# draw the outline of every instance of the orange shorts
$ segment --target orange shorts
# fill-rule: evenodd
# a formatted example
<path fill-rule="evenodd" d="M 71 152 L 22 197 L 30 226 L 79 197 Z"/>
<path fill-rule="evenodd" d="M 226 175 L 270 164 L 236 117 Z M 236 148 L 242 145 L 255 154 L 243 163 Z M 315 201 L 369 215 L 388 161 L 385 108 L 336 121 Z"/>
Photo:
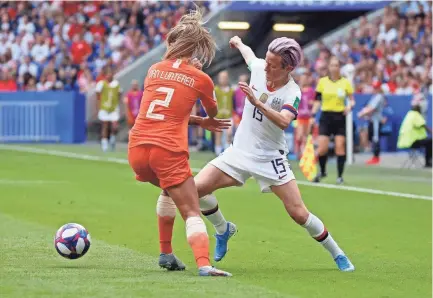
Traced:
<path fill-rule="evenodd" d="M 310 118 L 299 118 L 296 120 L 298 125 L 307 126 L 308 126 L 310 122 Z"/>
<path fill-rule="evenodd" d="M 189 157 L 188 153 L 184 152 L 173 152 L 155 145 L 141 145 L 128 149 L 128 159 L 130 165 L 136 174 L 136 180 L 143 182 L 149 182 L 160 187 L 162 190 L 182 183 L 187 179 L 193 175 L 188 161 Z"/>

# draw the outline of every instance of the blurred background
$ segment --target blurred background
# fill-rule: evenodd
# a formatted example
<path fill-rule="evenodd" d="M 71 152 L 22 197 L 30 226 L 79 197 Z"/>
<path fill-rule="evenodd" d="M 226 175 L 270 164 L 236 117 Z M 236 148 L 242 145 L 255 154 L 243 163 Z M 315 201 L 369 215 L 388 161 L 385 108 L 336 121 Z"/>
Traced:
<path fill-rule="evenodd" d="M 127 142 L 129 129 L 133 124 L 138 109 L 144 79 L 149 67 L 160 60 L 165 50 L 164 40 L 168 32 L 185 13 L 194 6 L 190 1 L 77 1 L 73 2 L 52 0 L 44 2 L 29 1 L 1 2 L 0 55 L 0 142 L 7 143 L 49 142 L 60 143 L 99 143 L 101 136 L 98 98 L 103 92 L 98 82 L 118 81 L 119 87 L 115 100 L 118 104 L 119 122 L 117 142 Z M 189 139 L 192 151 L 220 151 L 229 143 L 242 116 L 243 97 L 236 88 L 237 81 L 248 80 L 249 72 L 239 52 L 228 47 L 228 40 L 236 34 L 261 57 L 265 55 L 267 46 L 272 39 L 283 36 L 294 38 L 304 47 L 305 59 L 292 75 L 307 97 L 313 93 L 319 78 L 327 75 L 329 57 L 333 55 L 339 57 L 342 74 L 352 82 L 357 103 L 350 120 L 349 147 L 351 153 L 371 152 L 367 119 L 355 116 L 379 90 L 386 98 L 386 106 L 382 112 L 381 147 L 384 152 L 396 152 L 401 123 L 407 112 L 415 105 L 420 106 L 428 125 L 431 126 L 432 76 L 432 3 L 427 1 L 209 1 L 195 2 L 206 14 L 207 24 L 215 38 L 220 49 L 212 65 L 203 70 L 213 78 L 217 88 L 229 88 L 232 92 L 230 117 L 234 124 L 233 130 L 222 136 L 215 136 L 197 127 L 190 127 Z M 296 123 L 285 132 L 292 159 L 298 158 L 302 147 L 296 145 Z M 205 115 L 198 101 L 194 114 Z M 357 160 L 349 155 L 350 163 Z M 357 161 L 364 161 L 361 153 Z M 315 126 L 313 135 L 318 134 Z"/>

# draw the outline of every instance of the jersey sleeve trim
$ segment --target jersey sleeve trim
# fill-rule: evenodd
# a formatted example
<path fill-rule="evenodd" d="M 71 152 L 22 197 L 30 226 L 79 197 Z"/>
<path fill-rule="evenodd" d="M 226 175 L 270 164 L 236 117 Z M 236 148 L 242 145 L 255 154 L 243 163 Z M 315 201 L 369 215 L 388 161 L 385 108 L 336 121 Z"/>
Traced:
<path fill-rule="evenodd" d="M 295 120 L 297 117 L 298 113 L 296 109 L 292 106 L 288 104 L 284 104 L 282 108 L 282 110 L 287 110 L 291 112 L 295 115 Z"/>

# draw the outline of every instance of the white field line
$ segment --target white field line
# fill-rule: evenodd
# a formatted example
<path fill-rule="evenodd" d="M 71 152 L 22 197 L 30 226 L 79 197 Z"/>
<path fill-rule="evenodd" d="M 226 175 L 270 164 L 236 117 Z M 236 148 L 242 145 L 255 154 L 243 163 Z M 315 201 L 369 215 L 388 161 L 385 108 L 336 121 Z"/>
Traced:
<path fill-rule="evenodd" d="M 0 185 L 34 185 L 41 184 L 39 185 L 50 184 L 55 184 L 68 183 L 65 181 L 45 180 L 25 180 L 5 179 L 1 179 L 0 177 Z"/>
<path fill-rule="evenodd" d="M 22 146 L 10 145 L 0 145 L 0 150 L 5 150 L 23 152 L 47 155 L 70 158 L 85 160 L 99 161 L 115 163 L 122 164 L 128 164 L 128 160 L 121 158 L 117 158 L 97 156 L 63 151 L 55 150 L 50 150 L 38 148 Z M 351 186 L 346 186 L 329 184 L 321 183 L 317 184 L 306 181 L 301 181 L 297 180 L 297 184 L 308 186 L 321 188 L 336 189 L 355 192 L 374 194 L 408 198 L 415 199 L 428 200 L 432 200 L 431 196 L 418 195 L 414 194 L 395 192 Z M 202 169 L 196 168 L 192 168 L 193 172 L 198 172 Z"/>

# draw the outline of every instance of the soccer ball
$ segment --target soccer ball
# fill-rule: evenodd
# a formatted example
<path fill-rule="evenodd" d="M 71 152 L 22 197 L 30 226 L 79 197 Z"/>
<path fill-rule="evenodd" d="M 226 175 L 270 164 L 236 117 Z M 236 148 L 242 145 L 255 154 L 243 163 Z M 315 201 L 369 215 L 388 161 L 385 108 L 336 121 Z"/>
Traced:
<path fill-rule="evenodd" d="M 89 249 L 91 244 L 91 240 L 90 235 L 87 230 L 82 226 L 76 223 L 69 223 L 62 226 L 57 232 L 55 236 L 54 244 L 57 251 L 61 256 L 70 259 L 77 259 L 85 255 Z"/>

